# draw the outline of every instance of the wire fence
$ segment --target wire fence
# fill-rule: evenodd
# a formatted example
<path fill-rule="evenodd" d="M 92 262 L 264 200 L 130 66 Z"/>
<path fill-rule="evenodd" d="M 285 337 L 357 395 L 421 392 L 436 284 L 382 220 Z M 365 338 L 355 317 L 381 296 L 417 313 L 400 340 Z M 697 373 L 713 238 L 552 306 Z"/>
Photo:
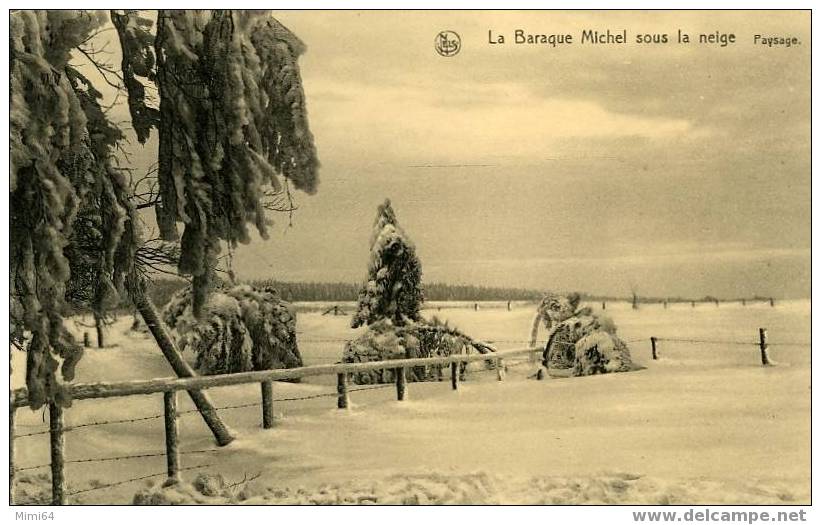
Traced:
<path fill-rule="evenodd" d="M 85 428 L 109 425 L 134 423 L 163 418 L 164 414 L 160 413 L 152 415 L 133 418 L 129 418 L 97 421 L 67 426 L 63 430 L 64 433 L 73 431 Z M 294 397 L 278 398 L 271 400 L 274 402 L 282 402 L 303 401 L 322 398 L 334 397 L 338 397 L 339 393 L 335 390 L 314 394 Z M 262 401 L 215 407 L 217 411 L 231 410 L 258 407 L 262 406 Z M 387 388 L 394 388 L 393 384 L 384 383 L 372 386 L 351 388 L 347 392 L 360 392 L 370 390 L 377 390 Z M 13 435 L 14 439 L 50 434 L 50 429 Z M 189 409 L 191 410 L 178 411 L 176 416 L 180 416 L 199 413 L 198 409 Z M 46 426 L 49 424 L 44 422 L 35 426 Z M 16 470 L 26 470 L 21 468 Z"/>
<path fill-rule="evenodd" d="M 90 457 L 74 459 L 64 459 L 63 464 L 82 464 L 101 463 L 153 458 L 167 457 L 167 451 L 151 451 L 141 453 L 100 457 Z M 165 414 L 159 413 L 153 415 L 131 418 L 103 420 L 79 424 L 65 427 L 62 432 L 69 432 L 85 428 L 122 424 L 137 423 L 149 420 L 165 418 Z M 97 485 L 64 494 L 70 496 L 119 486 L 130 483 L 166 475 L 166 471 L 153 474 L 121 480 L 111 483 Z M 328 391 L 310 395 L 286 397 L 273 399 L 273 402 L 285 402 L 302 401 L 340 396 L 337 391 Z M 262 406 L 262 402 L 245 403 L 215 407 L 216 411 L 221 411 L 257 407 Z M 375 385 L 350 388 L 348 393 L 394 388 L 394 384 L 388 383 Z M 13 468 L 15 473 L 28 472 L 51 467 L 51 463 L 40 464 Z M 209 454 L 219 452 L 219 448 L 178 451 L 179 455 Z M 50 429 L 40 431 L 13 435 L 14 439 L 26 437 L 50 434 Z M 199 413 L 196 409 L 177 412 L 176 417 Z M 198 465 L 193 467 L 181 468 L 180 472 L 204 468 L 212 465 Z"/>
<path fill-rule="evenodd" d="M 97 421 L 72 425 L 65 428 L 64 433 L 85 428 L 109 425 L 134 423 L 163 418 L 163 413 L 139 417 Z M 681 343 L 753 346 L 760 346 L 760 341 L 718 340 L 670 337 L 655 337 L 656 342 L 674 342 Z M 336 390 L 308 395 L 274 399 L 273 402 L 282 402 L 299 401 L 338 396 Z M 810 347 L 811 343 L 807 342 L 787 341 L 767 341 L 768 347 L 779 346 Z M 216 411 L 259 407 L 263 404 L 260 401 L 241 404 L 215 407 Z M 484 341 L 491 344 L 496 343 L 529 344 L 531 341 L 510 339 L 506 340 L 495 339 Z M 15 434 L 14 438 L 21 438 L 49 434 L 49 429 L 19 434 Z M 348 389 L 353 392 L 392 387 L 392 384 L 382 384 L 374 386 Z M 325 339 L 309 339 L 301 342 L 348 342 L 350 339 L 332 338 Z M 633 344 L 643 342 L 651 343 L 649 337 L 622 340 L 627 344 Z M 516 367 L 533 362 L 525 359 L 511 363 L 507 363 L 505 367 Z M 41 423 L 16 425 L 26 427 L 44 427 L 49 424 L 44 421 Z M 192 409 L 178 412 L 178 416 L 198 413 L 197 409 Z M 539 341 L 538 345 L 545 345 L 547 341 Z M 484 370 L 474 370 L 474 372 L 483 372 Z"/>
<path fill-rule="evenodd" d="M 761 346 L 761 341 L 743 341 L 721 340 L 694 339 L 684 338 L 679 338 L 657 337 L 655 341 L 679 342 L 683 343 L 706 344 L 746 345 Z M 767 346 L 797 346 L 810 347 L 812 343 L 804 342 L 779 342 L 781 341 L 771 342 L 767 341 Z M 648 339 L 640 339 L 643 341 L 648 341 Z"/>
<path fill-rule="evenodd" d="M 777 342 L 706 339 L 670 337 L 624 339 L 625 343 L 649 342 L 653 344 L 655 360 L 655 342 L 669 342 L 691 344 L 739 345 L 748 346 L 790 346 L 811 347 L 809 342 L 789 341 Z M 146 451 L 146 452 L 114 456 L 89 457 L 63 460 L 64 464 L 90 464 L 164 457 L 168 456 L 168 451 Z M 69 432 L 108 425 L 133 424 L 168 417 L 163 412 L 139 417 L 93 421 L 67 426 L 61 432 Z M 66 497 L 93 491 L 111 488 L 138 481 L 166 475 L 166 471 L 122 480 L 106 484 L 99 484 L 83 489 L 65 493 Z M 338 389 L 304 395 L 271 399 L 272 403 L 294 402 L 325 398 L 337 398 L 341 395 Z M 534 359 L 537 349 L 532 356 L 515 359 L 505 359 L 504 370 L 525 366 L 538 366 L 538 361 Z M 362 392 L 396 387 L 393 382 L 348 388 L 347 393 Z M 214 407 L 218 411 L 225 411 L 261 407 L 264 403 L 260 401 Z M 32 471 L 52 467 L 51 462 L 14 468 L 15 473 Z M 220 448 L 210 448 L 176 452 L 180 455 L 210 454 L 218 452 Z M 12 435 L 14 439 L 50 434 L 50 429 L 36 431 Z M 199 413 L 196 409 L 175 412 L 174 418 Z M 490 366 L 483 369 L 473 369 L 471 373 L 497 372 L 497 366 Z M 495 340 L 487 342 L 496 343 L 530 343 L 523 340 Z M 210 466 L 205 464 L 178 469 L 184 471 L 200 469 Z M 335 341 L 347 341 L 342 339 L 314 339 L 309 341 L 320 342 Z M 493 354 L 488 354 L 488 361 L 494 360 Z M 40 425 L 47 425 L 45 421 Z"/>

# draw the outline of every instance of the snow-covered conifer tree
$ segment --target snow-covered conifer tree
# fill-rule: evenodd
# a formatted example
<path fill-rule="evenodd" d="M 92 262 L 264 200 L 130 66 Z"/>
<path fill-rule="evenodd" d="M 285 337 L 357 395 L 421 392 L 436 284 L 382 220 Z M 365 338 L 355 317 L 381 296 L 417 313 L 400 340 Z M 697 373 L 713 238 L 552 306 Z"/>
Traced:
<path fill-rule="evenodd" d="M 424 299 L 421 284 L 421 265 L 412 242 L 397 221 L 396 215 L 389 200 L 387 200 L 379 206 L 370 242 L 371 246 L 368 270 L 368 280 L 359 293 L 358 307 L 352 321 L 352 327 L 356 328 L 364 324 L 370 324 L 387 318 L 396 326 L 401 326 L 411 321 L 418 321 L 420 317 L 419 312 Z"/>

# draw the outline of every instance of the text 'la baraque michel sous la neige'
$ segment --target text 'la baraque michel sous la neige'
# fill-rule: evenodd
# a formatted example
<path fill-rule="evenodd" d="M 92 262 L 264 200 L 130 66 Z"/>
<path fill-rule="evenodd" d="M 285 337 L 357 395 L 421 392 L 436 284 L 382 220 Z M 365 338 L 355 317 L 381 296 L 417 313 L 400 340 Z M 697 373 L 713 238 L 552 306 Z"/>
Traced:
<path fill-rule="evenodd" d="M 694 43 L 715 45 L 721 47 L 726 47 L 739 41 L 738 37 L 733 33 L 717 31 L 706 33 L 691 33 L 678 29 L 673 33 L 661 32 L 639 32 L 631 36 L 626 29 L 616 30 L 607 29 L 603 31 L 586 29 L 575 35 L 571 33 L 536 33 L 521 29 L 514 30 L 512 34 L 512 40 L 507 33 L 488 29 L 488 43 L 492 45 L 519 44 L 537 44 L 555 47 L 563 45 L 582 44 L 666 44 L 670 43 L 687 44 Z M 791 35 L 769 35 L 755 34 L 750 36 L 753 43 L 770 47 L 789 47 L 800 44 L 800 40 L 796 37 Z"/>

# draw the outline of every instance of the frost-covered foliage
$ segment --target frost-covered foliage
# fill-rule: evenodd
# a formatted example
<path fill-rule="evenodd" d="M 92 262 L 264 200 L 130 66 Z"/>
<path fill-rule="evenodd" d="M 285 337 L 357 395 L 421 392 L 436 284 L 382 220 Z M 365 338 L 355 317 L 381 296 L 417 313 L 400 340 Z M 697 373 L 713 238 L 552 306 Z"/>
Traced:
<path fill-rule="evenodd" d="M 119 36 L 122 54 L 122 60 L 121 65 L 123 82 L 128 95 L 127 99 L 132 121 L 132 126 L 139 141 L 144 144 L 149 137 L 151 128 L 159 126 L 159 110 L 147 104 L 145 83 L 156 81 L 156 61 L 154 51 L 154 38 L 150 31 L 153 24 L 151 20 L 141 16 L 135 11 L 122 11 L 112 10 L 110 16 Z"/>
<path fill-rule="evenodd" d="M 617 372 L 624 372 L 632 370 L 633 366 L 629 351 L 625 342 L 614 334 L 603 330 L 592 330 L 579 339 L 575 345 L 576 357 L 573 368 L 573 375 L 578 376 Z"/>
<path fill-rule="evenodd" d="M 297 347 L 296 332 L 296 315 L 272 288 L 257 289 L 247 285 L 238 285 L 214 290 L 209 296 L 200 320 L 193 315 L 191 289 L 187 288 L 176 293 L 164 310 L 164 321 L 172 329 L 180 350 L 190 349 L 196 356 L 196 368 L 203 374 L 216 374 L 298 367 L 302 365 L 302 359 Z"/>
<path fill-rule="evenodd" d="M 542 320 L 549 331 L 548 341 L 545 347 L 542 364 L 549 369 L 570 369 L 573 376 L 580 376 L 633 370 L 633 366 L 627 345 L 616 335 L 616 326 L 610 318 L 593 314 L 590 308 L 579 308 L 580 298 L 578 294 L 562 295 L 549 293 L 541 302 L 534 320 L 531 347 L 535 344 L 539 324 Z"/>
<path fill-rule="evenodd" d="M 282 188 L 281 176 L 296 188 L 313 194 L 317 187 L 318 162 L 308 122 L 297 59 L 305 46 L 266 11 L 198 10 L 160 10 L 155 37 L 149 33 L 149 21 L 130 11 L 112 13 L 123 49 L 132 50 L 123 60 L 124 79 L 129 91 L 132 119 L 141 141 L 146 140 L 153 124 L 159 130 L 159 155 L 158 174 L 160 205 L 155 208 L 163 240 L 177 239 L 176 221 L 184 222 L 179 272 L 193 276 L 194 310 L 199 313 L 211 283 L 221 240 L 232 244 L 249 242 L 248 223 L 253 224 L 264 238 L 267 234 L 267 222 L 261 201 L 264 186 L 271 185 L 276 191 Z M 155 81 L 160 101 L 157 114 L 146 104 L 143 83 Z"/>
<path fill-rule="evenodd" d="M 388 319 L 383 319 L 370 324 L 366 332 L 357 339 L 347 342 L 343 354 L 342 362 L 349 363 L 377 361 L 408 358 L 436 357 L 477 352 L 486 353 L 494 351 L 490 346 L 474 340 L 465 334 L 434 317 L 431 321 L 422 321 L 396 326 Z M 358 384 L 366 384 L 391 382 L 395 379 L 393 369 L 360 372 L 353 374 L 353 381 Z M 442 380 L 442 366 L 423 366 L 409 369 L 407 379 L 411 381 Z M 460 373 L 465 374 L 465 369 L 463 365 Z"/>
<path fill-rule="evenodd" d="M 101 95 L 81 73 L 68 63 L 72 52 L 95 32 L 106 20 L 105 14 L 80 11 L 21 11 L 12 12 L 10 19 L 10 81 L 11 103 L 10 128 L 10 251 L 12 302 L 20 316 L 13 320 L 16 330 L 23 329 L 31 333 L 28 345 L 26 381 L 32 409 L 47 402 L 70 403 L 57 377 L 58 367 L 64 380 L 72 380 L 81 349 L 64 327 L 60 313 L 71 274 L 79 264 L 89 271 L 89 275 L 75 277 L 95 283 L 82 300 L 99 306 L 111 301 L 132 268 L 137 236 L 127 183 L 122 173 L 114 168 L 111 161 L 112 150 L 122 135 L 106 117 L 100 105 Z M 72 244 L 79 236 L 95 238 L 96 254 L 93 261 L 81 260 Z"/>
<path fill-rule="evenodd" d="M 193 276 L 195 311 L 204 304 L 221 242 L 247 242 L 250 222 L 265 236 L 266 221 L 260 201 L 265 184 L 281 189 L 284 182 L 309 193 L 316 191 L 318 164 L 307 118 L 297 60 L 305 46 L 265 11 L 160 11 L 155 35 L 149 18 L 132 11 L 111 11 L 110 16 L 118 35 L 123 55 L 120 72 L 101 65 L 84 49 L 108 20 L 106 11 L 19 11 L 10 14 L 10 152 L 12 333 L 18 345 L 24 332 L 28 333 L 27 387 L 33 408 L 52 400 L 68 403 L 56 373 L 59 368 L 65 380 L 71 380 L 81 349 L 64 328 L 60 313 L 63 301 L 100 311 L 113 302 L 126 280 L 131 290 L 142 288 L 135 267 L 135 253 L 140 244 L 128 179 L 114 161 L 113 150 L 125 136 L 106 116 L 101 94 L 69 59 L 85 56 L 110 84 L 110 77 L 121 81 L 127 93 L 133 128 L 140 142 L 146 142 L 153 127 L 159 131 L 159 226 L 164 239 L 176 239 L 176 221 L 185 223 L 178 269 Z"/>
<path fill-rule="evenodd" d="M 421 284 L 421 264 L 416 255 L 415 247 L 398 223 L 389 199 L 383 204 L 379 206 L 371 238 L 370 260 L 368 270 L 368 280 L 359 293 L 358 308 L 352 320 L 352 327 L 356 328 L 364 324 L 370 324 L 388 318 L 397 327 L 420 319 L 419 312 L 424 299 Z"/>

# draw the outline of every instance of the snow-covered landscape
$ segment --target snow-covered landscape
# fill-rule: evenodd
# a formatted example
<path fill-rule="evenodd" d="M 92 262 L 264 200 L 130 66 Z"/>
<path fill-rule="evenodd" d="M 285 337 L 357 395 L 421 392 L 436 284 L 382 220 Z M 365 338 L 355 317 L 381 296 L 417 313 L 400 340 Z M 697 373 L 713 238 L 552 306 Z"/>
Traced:
<path fill-rule="evenodd" d="M 12 9 L 9 14 L 9 173 L 10 505 L 306 504 L 803 505 L 811 503 L 811 10 L 484 10 L 474 10 Z M 55 519 L 30 507 L 15 513 L 15 520 Z"/>
<path fill-rule="evenodd" d="M 607 303 L 605 314 L 613 318 L 640 371 L 541 381 L 530 379 L 537 366 L 525 360 L 509 363 L 505 381 L 497 382 L 495 371 L 472 370 L 456 393 L 447 382 L 409 383 L 409 400 L 397 402 L 393 387 L 351 392 L 352 408 L 336 409 L 334 376 L 311 377 L 300 383 L 275 383 L 274 398 L 327 396 L 275 404 L 276 427 L 263 431 L 259 406 L 220 411 L 238 439 L 218 449 L 198 413 L 180 415 L 181 468 L 207 466 L 182 472 L 183 480 L 194 481 L 200 473 L 224 478 L 224 490 L 193 490 L 186 485 L 160 490 L 164 476 L 81 493 L 68 498 L 68 503 L 130 503 L 139 492 L 141 502 L 360 503 L 809 503 L 810 493 L 810 302 L 780 300 L 773 309 L 766 303 L 740 303 L 648 305 L 633 310 L 628 303 Z M 159 418 L 127 423 L 82 427 L 66 433 L 67 491 L 74 492 L 165 471 L 163 420 Z M 87 350 L 77 370 L 77 382 L 120 381 L 175 375 L 148 334 L 130 331 L 132 317 L 125 315 L 110 327 L 108 348 Z M 427 303 L 423 316 L 437 315 L 475 337 L 505 350 L 525 346 L 536 305 L 516 302 L 509 312 L 504 304 Z M 349 329 L 350 317 L 325 315 L 311 304 L 297 304 L 299 348 L 306 365 L 338 362 L 345 341 L 362 331 Z M 65 411 L 67 426 L 162 414 L 162 395 L 76 401 Z M 18 472 L 18 502 L 51 497 L 47 467 Z M 17 468 L 48 464 L 48 434 L 16 439 Z M 212 389 L 209 394 L 217 407 L 260 402 L 258 384 Z M 48 429 L 45 412 L 19 409 L 15 420 L 18 435 Z M 760 326 L 769 329 L 770 353 L 777 366 L 761 367 L 757 339 Z M 14 387 L 23 385 L 25 353 L 13 352 Z M 72 463 L 78 459 L 144 454 L 160 455 L 108 462 Z M 659 337 L 660 360 L 651 360 L 649 337 Z M 72 318 L 66 324 L 79 338 L 86 329 Z M 192 409 L 189 398 L 180 394 L 180 411 Z M 726 343 L 666 342 L 664 338 Z"/>

